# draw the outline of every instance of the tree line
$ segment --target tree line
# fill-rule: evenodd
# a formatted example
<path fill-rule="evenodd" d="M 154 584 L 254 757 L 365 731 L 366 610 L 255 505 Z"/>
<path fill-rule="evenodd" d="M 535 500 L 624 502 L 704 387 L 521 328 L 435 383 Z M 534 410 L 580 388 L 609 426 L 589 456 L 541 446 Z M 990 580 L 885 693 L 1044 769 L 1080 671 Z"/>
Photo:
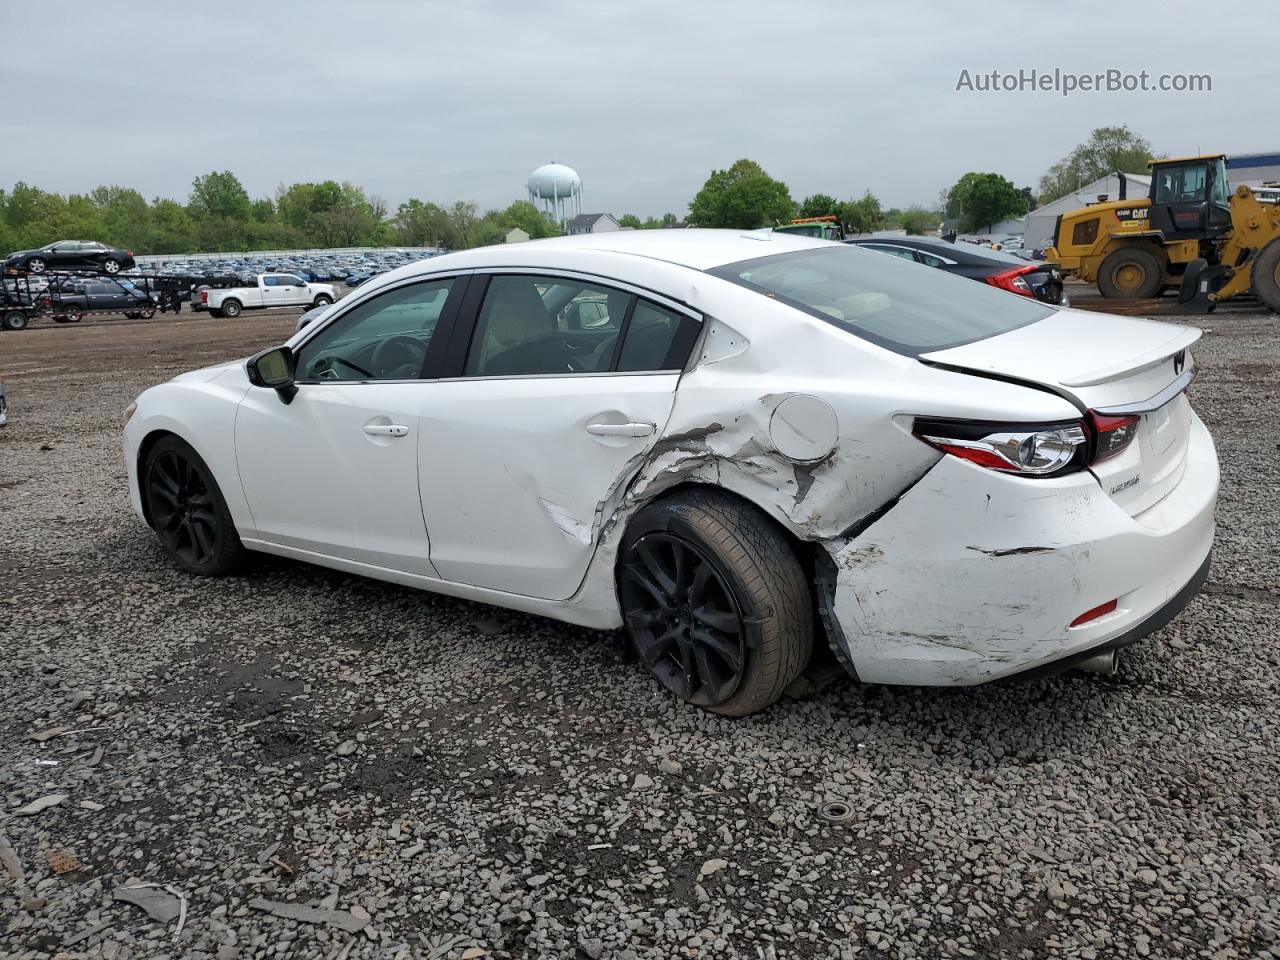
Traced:
<path fill-rule="evenodd" d="M 253 199 L 231 171 L 215 171 L 195 178 L 186 203 L 158 197 L 149 202 L 136 189 L 103 185 L 85 194 L 60 195 L 19 182 L 9 191 L 0 190 L 0 252 L 37 247 L 57 239 L 94 239 L 147 255 L 261 249 L 350 246 L 440 246 L 459 250 L 502 241 L 510 230 L 518 227 L 534 239 L 561 234 L 561 226 L 525 199 L 483 213 L 476 204 L 464 201 L 441 205 L 411 197 L 391 213 L 382 199 L 349 182 L 295 183 L 278 187 L 273 197 Z M 1142 172 L 1154 157 L 1149 142 L 1124 126 L 1099 128 L 1040 178 L 1038 190 L 1020 187 L 997 172 L 968 172 L 942 194 L 936 207 L 884 208 L 871 192 L 841 200 L 833 193 L 816 193 L 795 201 L 786 185 L 749 158 L 712 172 L 689 204 L 688 226 L 750 229 L 784 224 L 797 217 L 835 216 L 853 232 L 866 233 L 893 228 L 917 235 L 937 230 L 945 221 L 961 232 L 976 232 L 1066 195 L 1113 171 Z M 638 230 L 680 225 L 674 213 L 657 218 L 623 214 L 618 223 Z"/>
<path fill-rule="evenodd" d="M 744 158 L 725 170 L 714 170 L 690 205 L 689 225 L 751 229 L 786 223 L 797 217 L 834 216 L 854 233 L 865 233 L 898 228 L 911 235 L 932 232 L 945 223 L 960 233 L 980 232 L 1005 220 L 1020 218 L 1040 204 L 1051 202 L 1115 171 L 1142 173 L 1154 157 L 1149 142 L 1125 126 L 1096 128 L 1085 142 L 1052 166 L 1040 180 L 1037 192 L 1029 186 L 1019 187 L 1000 173 L 973 171 L 963 174 L 954 185 L 942 192 L 936 209 L 916 205 L 903 209 L 885 209 L 869 190 L 859 199 L 838 200 L 834 195 L 819 193 L 794 201 L 786 184 L 770 176 L 758 163 Z"/>
<path fill-rule="evenodd" d="M 33 248 L 58 239 L 93 239 L 144 254 L 174 254 L 262 249 L 357 246 L 440 245 L 457 250 L 499 241 L 515 226 L 536 238 L 560 234 L 560 227 L 528 201 L 515 201 L 505 209 L 482 212 L 474 203 L 460 202 L 443 206 L 410 198 L 390 216 L 385 202 L 351 183 L 330 181 L 281 185 L 272 198 L 251 199 L 240 180 L 230 171 L 217 171 L 195 178 L 186 204 L 167 198 L 146 199 L 136 189 L 103 185 L 86 194 L 61 195 L 19 182 L 9 191 L 0 190 L 0 252 Z"/>

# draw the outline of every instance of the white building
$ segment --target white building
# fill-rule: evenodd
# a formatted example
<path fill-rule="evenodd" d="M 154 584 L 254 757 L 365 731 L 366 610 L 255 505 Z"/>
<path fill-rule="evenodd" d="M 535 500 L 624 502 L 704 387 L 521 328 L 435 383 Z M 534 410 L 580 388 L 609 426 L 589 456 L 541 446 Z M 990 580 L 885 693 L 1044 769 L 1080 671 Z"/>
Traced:
<path fill-rule="evenodd" d="M 621 227 L 620 223 L 609 213 L 595 213 L 593 214 L 580 214 L 569 220 L 566 232 L 570 235 L 588 234 L 619 231 Z"/>
<path fill-rule="evenodd" d="M 1145 198 L 1149 195 L 1150 177 L 1146 175 L 1127 173 L 1114 173 L 1082 186 L 1074 192 L 1037 208 L 1025 217 L 1024 246 L 1029 249 L 1043 248 L 1053 244 L 1055 224 L 1059 215 L 1097 202 Z"/>
<path fill-rule="evenodd" d="M 530 235 L 520 227 L 514 227 L 505 234 L 504 243 L 515 243 L 529 241 Z"/>

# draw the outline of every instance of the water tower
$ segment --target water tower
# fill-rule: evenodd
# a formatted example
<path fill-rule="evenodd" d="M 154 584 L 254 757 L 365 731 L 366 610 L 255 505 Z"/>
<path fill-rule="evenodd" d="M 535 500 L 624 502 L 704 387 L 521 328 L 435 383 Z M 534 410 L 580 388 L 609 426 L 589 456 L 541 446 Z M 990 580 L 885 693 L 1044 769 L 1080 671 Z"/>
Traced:
<path fill-rule="evenodd" d="M 539 167 L 530 174 L 527 185 L 530 200 L 563 227 L 571 217 L 581 214 L 582 210 L 581 194 L 582 186 L 580 176 L 570 167 L 553 162 Z"/>

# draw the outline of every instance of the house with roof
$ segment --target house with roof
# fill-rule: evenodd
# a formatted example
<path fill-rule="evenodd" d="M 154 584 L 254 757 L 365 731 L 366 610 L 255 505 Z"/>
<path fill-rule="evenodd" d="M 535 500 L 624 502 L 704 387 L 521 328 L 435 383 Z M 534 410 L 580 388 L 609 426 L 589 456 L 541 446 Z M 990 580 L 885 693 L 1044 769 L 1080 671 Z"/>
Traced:
<path fill-rule="evenodd" d="M 614 232 L 621 230 L 622 228 L 617 219 L 607 213 L 594 213 L 590 214 L 579 214 L 568 221 L 566 232 L 570 235 L 591 234 L 595 233 Z"/>

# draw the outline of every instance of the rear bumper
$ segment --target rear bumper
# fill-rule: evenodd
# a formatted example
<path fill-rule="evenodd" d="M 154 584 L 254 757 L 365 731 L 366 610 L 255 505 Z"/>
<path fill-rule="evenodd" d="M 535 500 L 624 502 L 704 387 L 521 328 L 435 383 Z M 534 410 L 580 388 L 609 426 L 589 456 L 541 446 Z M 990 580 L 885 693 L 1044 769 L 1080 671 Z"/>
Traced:
<path fill-rule="evenodd" d="M 868 530 L 830 550 L 835 572 L 828 622 L 838 651 L 862 681 L 925 685 L 970 685 L 1071 662 L 1136 640 L 1163 625 L 1185 606 L 1202 582 L 1213 540 L 1219 466 L 1210 436 L 1198 418 L 1193 418 L 1185 472 L 1180 483 L 1156 505 L 1133 517 L 1115 504 L 1089 472 L 1037 482 L 1016 478 L 945 457 Z M 1075 627 L 1069 626 L 1080 614 L 1116 599 L 1115 611 Z"/>

